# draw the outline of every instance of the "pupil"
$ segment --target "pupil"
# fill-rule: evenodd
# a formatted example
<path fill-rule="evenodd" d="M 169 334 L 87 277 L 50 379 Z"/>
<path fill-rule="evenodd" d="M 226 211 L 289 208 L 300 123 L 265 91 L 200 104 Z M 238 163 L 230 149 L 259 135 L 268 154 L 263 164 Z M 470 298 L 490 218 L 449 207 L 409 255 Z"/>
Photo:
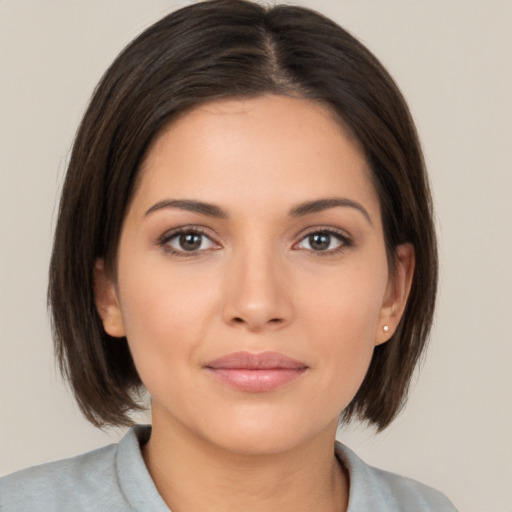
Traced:
<path fill-rule="evenodd" d="M 314 234 L 309 236 L 309 241 L 310 245 L 313 249 L 322 251 L 328 249 L 330 244 L 330 235 L 326 234 Z"/>
<path fill-rule="evenodd" d="M 202 235 L 193 233 L 189 233 L 187 234 L 182 234 L 179 239 L 180 245 L 184 250 L 188 251 L 192 251 L 200 248 Z"/>

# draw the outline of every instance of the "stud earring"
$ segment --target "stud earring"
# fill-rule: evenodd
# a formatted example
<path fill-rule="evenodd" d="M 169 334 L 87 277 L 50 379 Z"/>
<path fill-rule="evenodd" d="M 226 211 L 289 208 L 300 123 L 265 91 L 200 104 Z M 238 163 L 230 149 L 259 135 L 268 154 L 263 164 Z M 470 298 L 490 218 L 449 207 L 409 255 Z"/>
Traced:
<path fill-rule="evenodd" d="M 389 331 L 389 327 L 388 325 L 384 325 L 383 327 L 383 331 L 386 333 L 390 332 Z"/>

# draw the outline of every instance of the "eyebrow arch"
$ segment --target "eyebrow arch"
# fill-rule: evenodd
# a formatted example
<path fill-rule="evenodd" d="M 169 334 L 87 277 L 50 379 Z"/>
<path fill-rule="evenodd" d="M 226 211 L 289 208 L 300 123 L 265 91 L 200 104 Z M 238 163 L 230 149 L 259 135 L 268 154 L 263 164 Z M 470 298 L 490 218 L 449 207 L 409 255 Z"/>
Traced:
<path fill-rule="evenodd" d="M 167 199 L 156 203 L 146 211 L 145 216 L 147 216 L 156 211 L 168 208 L 175 208 L 193 212 L 216 218 L 227 218 L 228 216 L 226 212 L 221 208 L 213 204 L 192 200 L 185 200 Z"/>
<path fill-rule="evenodd" d="M 310 201 L 300 204 L 292 209 L 289 213 L 290 217 L 299 217 L 314 213 L 320 212 L 324 210 L 336 207 L 346 207 L 353 208 L 359 211 L 372 226 L 374 226 L 372 220 L 367 210 L 359 203 L 347 198 L 327 198 Z"/>

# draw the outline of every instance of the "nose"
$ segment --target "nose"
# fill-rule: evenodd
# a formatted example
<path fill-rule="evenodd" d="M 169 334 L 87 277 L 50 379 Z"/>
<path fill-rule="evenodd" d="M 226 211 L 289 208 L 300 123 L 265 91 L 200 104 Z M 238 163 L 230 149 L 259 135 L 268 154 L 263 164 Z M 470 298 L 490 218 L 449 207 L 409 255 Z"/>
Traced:
<path fill-rule="evenodd" d="M 291 288 L 284 263 L 280 257 L 268 251 L 254 250 L 239 251 L 234 257 L 227 272 L 226 280 L 225 299 L 223 305 L 223 320 L 233 326 L 243 327 L 252 332 L 259 332 L 270 329 L 279 329 L 287 325 L 291 320 L 293 313 L 293 308 L 291 298 Z"/>

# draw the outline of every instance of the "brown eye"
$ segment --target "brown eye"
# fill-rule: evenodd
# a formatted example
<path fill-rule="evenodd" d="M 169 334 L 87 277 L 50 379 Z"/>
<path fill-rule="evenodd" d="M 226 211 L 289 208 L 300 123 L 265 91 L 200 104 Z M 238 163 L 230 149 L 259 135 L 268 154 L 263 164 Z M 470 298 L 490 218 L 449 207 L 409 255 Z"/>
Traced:
<path fill-rule="evenodd" d="M 328 250 L 331 244 L 331 235 L 323 233 L 319 233 L 317 234 L 313 234 L 308 236 L 309 245 L 313 250 L 317 251 L 321 251 Z"/>
<path fill-rule="evenodd" d="M 341 234 L 336 232 L 326 231 L 314 231 L 316 232 L 311 232 L 301 239 L 297 247 L 297 248 L 319 253 L 324 252 L 330 254 L 351 245 L 350 240 Z"/>
<path fill-rule="evenodd" d="M 194 251 L 200 248 L 202 243 L 203 235 L 196 233 L 188 233 L 186 234 L 181 234 L 178 239 L 178 243 L 181 249 L 187 251 Z"/>
<path fill-rule="evenodd" d="M 180 253 L 184 254 L 189 253 L 198 253 L 204 250 L 214 249 L 217 245 L 205 234 L 199 231 L 187 230 L 189 231 L 184 231 L 176 232 L 162 240 L 162 245 L 165 246 L 174 253 Z"/>

